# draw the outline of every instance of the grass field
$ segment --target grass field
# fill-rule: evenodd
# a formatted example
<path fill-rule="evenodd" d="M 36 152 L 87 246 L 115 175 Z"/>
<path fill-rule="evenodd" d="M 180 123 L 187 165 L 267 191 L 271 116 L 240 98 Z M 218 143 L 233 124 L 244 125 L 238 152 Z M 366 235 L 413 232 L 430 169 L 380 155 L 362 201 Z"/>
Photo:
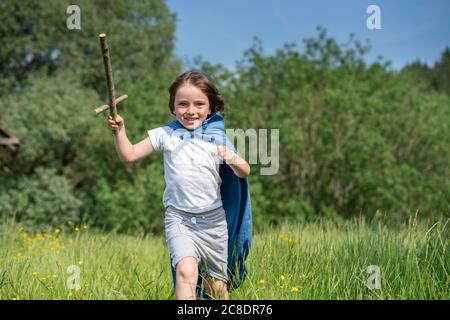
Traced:
<path fill-rule="evenodd" d="M 413 218 L 409 222 L 393 229 L 379 223 L 368 223 L 361 219 L 338 223 L 327 221 L 304 224 L 285 224 L 254 235 L 252 250 L 248 260 L 249 274 L 243 285 L 230 293 L 230 299 L 450 299 L 450 283 L 449 230 L 448 221 L 420 222 Z M 91 230 L 89 226 L 74 226 L 69 223 L 64 227 L 37 234 L 31 234 L 13 222 L 5 222 L 0 228 L 0 299 L 174 299 L 168 252 L 163 237 L 135 237 Z M 379 267 L 379 282 L 372 282 L 376 274 L 367 268 L 372 265 Z M 79 287 L 70 285 L 79 270 Z"/>

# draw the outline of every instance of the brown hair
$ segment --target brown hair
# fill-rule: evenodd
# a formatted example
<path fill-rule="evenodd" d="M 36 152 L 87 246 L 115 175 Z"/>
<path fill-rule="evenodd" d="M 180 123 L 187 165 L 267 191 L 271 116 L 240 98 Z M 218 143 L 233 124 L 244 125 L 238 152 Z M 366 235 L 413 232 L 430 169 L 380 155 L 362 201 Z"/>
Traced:
<path fill-rule="evenodd" d="M 169 88 L 170 97 L 169 100 L 169 108 L 171 113 L 174 114 L 175 109 L 174 102 L 176 93 L 179 88 L 185 84 L 190 84 L 198 88 L 208 97 L 209 103 L 211 110 L 211 114 L 218 112 L 224 117 L 224 102 L 220 95 L 219 91 L 208 76 L 202 72 L 197 70 L 190 70 L 183 73 L 176 78 Z"/>

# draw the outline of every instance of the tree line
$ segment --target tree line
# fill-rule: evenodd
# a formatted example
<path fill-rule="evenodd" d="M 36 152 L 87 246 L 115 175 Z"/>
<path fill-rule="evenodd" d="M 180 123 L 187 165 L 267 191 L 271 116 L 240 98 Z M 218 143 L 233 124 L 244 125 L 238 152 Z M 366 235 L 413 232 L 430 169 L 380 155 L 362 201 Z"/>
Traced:
<path fill-rule="evenodd" d="M 257 175 L 262 165 L 253 164 L 249 181 L 256 229 L 285 219 L 306 221 L 320 217 L 343 219 L 359 215 L 401 221 L 413 214 L 426 218 L 448 216 L 450 193 L 449 165 L 450 135 L 449 49 L 445 48 L 439 61 L 432 68 L 419 61 L 396 71 L 382 58 L 369 64 L 364 57 L 371 48 L 351 35 L 347 44 L 341 44 L 327 34 L 325 29 L 318 27 L 316 37 L 304 39 L 301 48 L 295 43 L 286 44 L 272 54 L 265 54 L 262 42 L 256 39 L 233 70 L 197 58 L 191 66 L 207 72 L 218 85 L 225 101 L 225 124 L 231 128 L 280 128 L 279 172 L 272 176 Z M 43 3 L 36 1 L 4 1 L 0 3 L 0 36 L 4 40 L 0 50 L 0 125 L 20 139 L 22 144 L 9 172 L 0 171 L 0 218 L 13 217 L 31 228 L 84 220 L 100 228 L 125 232 L 162 232 L 164 208 L 161 201 L 164 188 L 162 154 L 158 153 L 131 166 L 123 165 L 117 157 L 111 133 L 106 128 L 104 119 L 93 117 L 93 109 L 108 100 L 98 39 L 99 31 L 108 33 L 117 92 L 128 95 L 129 99 L 119 105 L 118 111 L 125 119 L 130 140 L 136 142 L 147 136 L 147 130 L 164 125 L 172 119 L 168 107 L 168 87 L 177 75 L 187 68 L 174 54 L 175 15 L 169 11 L 164 1 L 123 1 L 113 7 L 101 2 L 79 1 L 83 16 L 81 30 L 67 30 L 65 22 L 65 5 L 55 0 Z"/>

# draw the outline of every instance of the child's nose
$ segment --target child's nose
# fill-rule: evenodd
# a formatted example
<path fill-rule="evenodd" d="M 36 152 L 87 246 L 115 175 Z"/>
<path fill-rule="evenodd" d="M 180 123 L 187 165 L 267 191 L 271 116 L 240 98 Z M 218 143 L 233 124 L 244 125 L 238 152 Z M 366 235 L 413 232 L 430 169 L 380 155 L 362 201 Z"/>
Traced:
<path fill-rule="evenodd" d="M 187 113 L 190 114 L 194 113 L 194 105 L 192 104 L 191 103 L 188 107 Z"/>

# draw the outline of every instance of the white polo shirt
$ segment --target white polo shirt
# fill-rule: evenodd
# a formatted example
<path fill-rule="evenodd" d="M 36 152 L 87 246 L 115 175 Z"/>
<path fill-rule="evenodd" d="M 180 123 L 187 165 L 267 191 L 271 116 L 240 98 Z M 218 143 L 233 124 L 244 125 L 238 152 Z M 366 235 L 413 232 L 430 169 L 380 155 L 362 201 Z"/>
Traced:
<path fill-rule="evenodd" d="M 163 203 L 165 207 L 172 206 L 178 209 L 192 213 L 201 213 L 221 207 L 222 203 L 220 191 L 221 179 L 219 175 L 220 159 L 216 154 L 218 148 L 214 143 L 205 141 L 197 137 L 192 138 L 188 135 L 182 135 L 180 130 L 175 130 L 167 126 L 147 131 L 154 150 L 164 150 L 164 174 L 166 185 L 163 198 Z"/>

